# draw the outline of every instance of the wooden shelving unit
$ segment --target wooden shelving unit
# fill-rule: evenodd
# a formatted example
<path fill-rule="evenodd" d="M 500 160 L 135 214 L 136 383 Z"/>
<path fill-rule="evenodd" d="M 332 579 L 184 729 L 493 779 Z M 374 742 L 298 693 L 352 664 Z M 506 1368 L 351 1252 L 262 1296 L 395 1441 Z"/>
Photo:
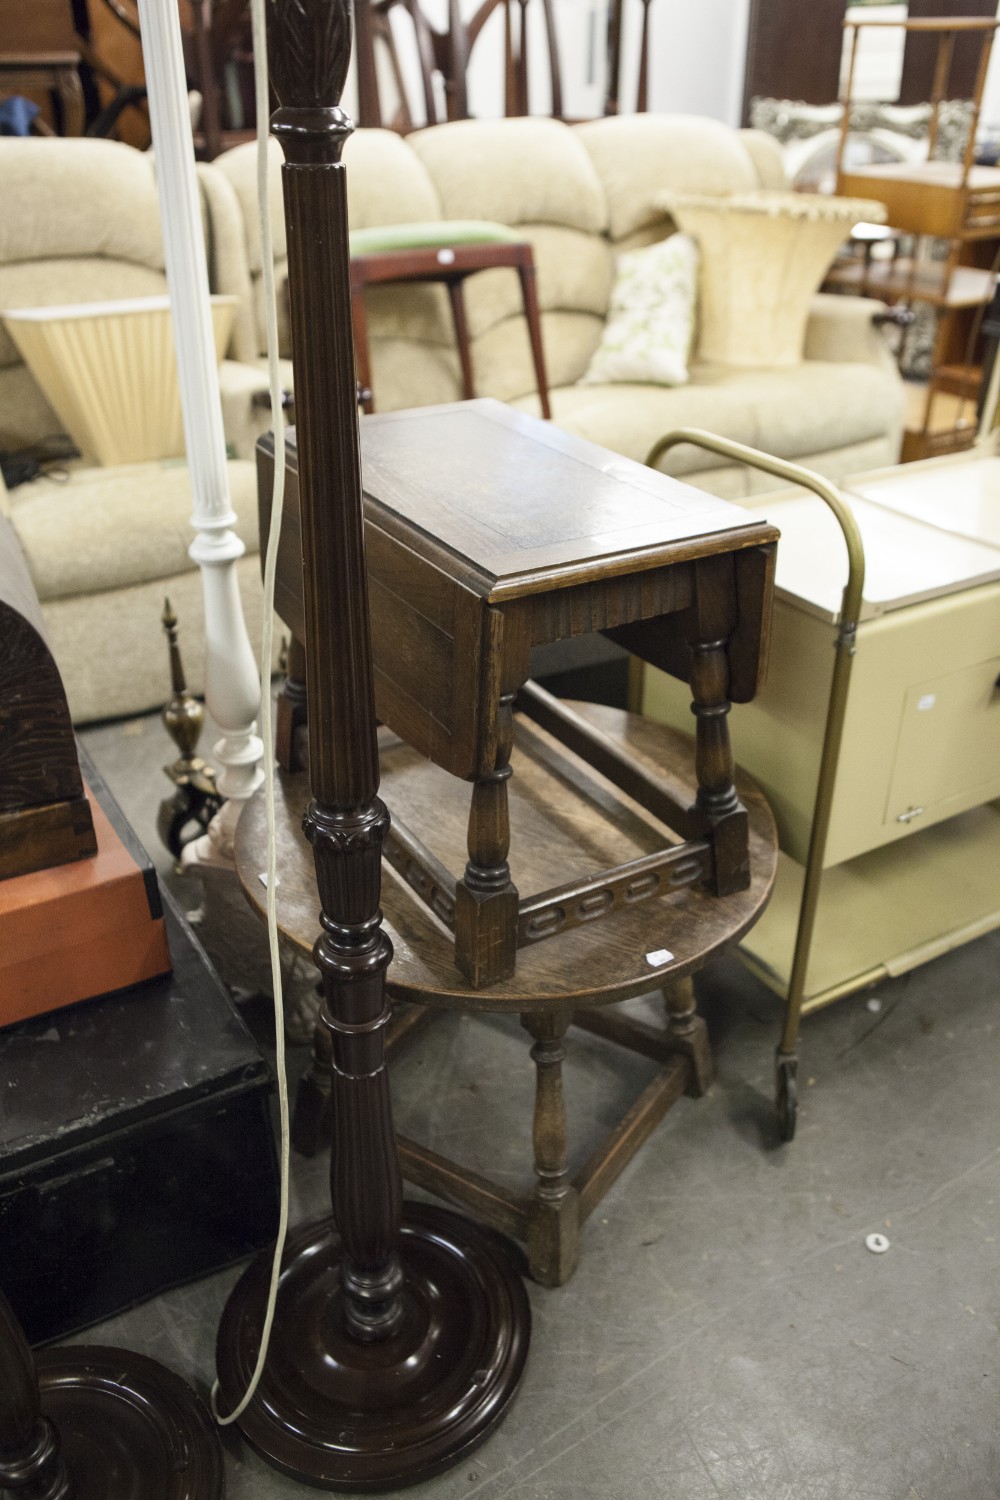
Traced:
<path fill-rule="evenodd" d="M 938 319 L 930 378 L 921 422 L 906 429 L 903 452 L 906 461 L 970 445 L 975 431 L 970 423 L 943 434 L 934 424 L 934 397 L 943 392 L 974 398 L 980 382 L 971 317 L 986 310 L 995 293 L 996 277 L 988 265 L 974 264 L 990 256 L 990 241 L 1000 240 L 1000 169 L 974 163 L 975 135 L 997 19 L 977 17 L 944 17 L 898 21 L 850 19 L 843 24 L 852 31 L 838 164 L 837 193 L 872 198 L 886 204 L 889 225 L 902 236 L 947 240 L 948 256 L 939 262 L 919 254 L 882 261 L 848 262 L 832 271 L 828 282 L 842 289 L 878 296 L 891 303 L 925 303 L 936 309 Z M 889 26 L 936 35 L 938 45 L 930 105 L 928 161 L 913 163 L 876 163 L 850 168 L 845 163 L 859 35 L 862 27 Z M 980 45 L 965 152 L 961 162 L 935 160 L 940 108 L 947 95 L 956 38 L 966 33 L 979 37 Z"/>

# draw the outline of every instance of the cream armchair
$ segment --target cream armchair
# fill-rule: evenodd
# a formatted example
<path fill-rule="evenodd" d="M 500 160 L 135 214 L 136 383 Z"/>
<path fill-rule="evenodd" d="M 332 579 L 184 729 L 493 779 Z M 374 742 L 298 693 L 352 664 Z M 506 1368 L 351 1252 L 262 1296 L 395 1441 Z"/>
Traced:
<path fill-rule="evenodd" d="M 160 620 L 164 596 L 168 594 L 181 621 L 191 687 L 199 691 L 203 642 L 203 610 L 199 572 L 186 553 L 192 539 L 190 487 L 181 454 L 156 462 L 105 468 L 74 461 L 0 494 L 23 547 L 45 617 L 51 648 L 62 673 L 73 717 L 78 722 L 137 712 L 159 705 L 170 694 L 167 661 Z M 167 292 L 152 158 L 121 144 L 102 140 L 0 139 L 0 310 L 154 296 Z M 65 447 L 60 423 L 0 320 L 0 452 Z M 261 610 L 254 464 L 247 457 L 230 463 L 231 496 L 247 553 L 236 567 L 251 640 L 260 639 Z M 237 386 L 247 372 L 232 366 Z"/>

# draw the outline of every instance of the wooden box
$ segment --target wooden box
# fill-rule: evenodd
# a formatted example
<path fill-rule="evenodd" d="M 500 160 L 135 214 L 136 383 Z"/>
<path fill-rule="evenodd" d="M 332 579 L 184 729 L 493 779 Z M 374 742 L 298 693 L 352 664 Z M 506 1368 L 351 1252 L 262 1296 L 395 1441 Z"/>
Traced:
<path fill-rule="evenodd" d="M 6 1025 L 99 995 L 122 990 L 169 970 L 171 962 L 158 883 L 149 858 L 119 813 L 115 824 L 90 788 L 89 793 L 98 848 L 96 856 L 0 881 L 0 1025 Z"/>

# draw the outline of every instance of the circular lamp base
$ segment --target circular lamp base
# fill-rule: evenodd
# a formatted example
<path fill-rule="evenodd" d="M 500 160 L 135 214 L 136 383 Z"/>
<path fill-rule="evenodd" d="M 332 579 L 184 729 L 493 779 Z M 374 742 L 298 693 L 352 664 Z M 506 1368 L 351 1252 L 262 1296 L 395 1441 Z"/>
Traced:
<path fill-rule="evenodd" d="M 220 1500 L 224 1492 L 223 1456 L 217 1430 L 205 1405 L 181 1378 L 155 1361 L 135 1353 L 104 1346 L 64 1346 L 35 1353 L 42 1413 L 53 1422 L 72 1485 L 73 1500 L 192 1500 Z"/>
<path fill-rule="evenodd" d="M 342 1246 L 331 1218 L 304 1227 L 288 1240 L 267 1363 L 255 1397 L 237 1424 L 248 1441 L 277 1470 L 321 1488 L 376 1491 L 419 1482 L 451 1466 L 480 1444 L 502 1418 L 523 1373 L 530 1335 L 530 1308 L 521 1278 L 498 1236 L 437 1206 L 407 1204 L 399 1249 L 404 1275 L 402 1327 L 391 1340 L 363 1343 L 346 1332 L 340 1274 Z M 269 1253 L 256 1258 L 234 1289 L 224 1311 L 216 1344 L 222 1409 L 232 1409 L 242 1397 L 256 1361 L 271 1263 Z"/>

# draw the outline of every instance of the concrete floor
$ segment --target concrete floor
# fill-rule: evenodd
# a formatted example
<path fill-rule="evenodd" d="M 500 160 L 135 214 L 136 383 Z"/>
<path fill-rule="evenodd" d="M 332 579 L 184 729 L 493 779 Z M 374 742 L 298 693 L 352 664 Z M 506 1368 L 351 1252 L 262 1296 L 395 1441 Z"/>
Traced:
<path fill-rule="evenodd" d="M 446 1500 L 660 1500 L 986 1500 L 999 1494 L 1000 1126 L 996 1085 L 1000 1050 L 1000 933 L 880 987 L 874 995 L 845 1000 L 806 1021 L 802 1042 L 802 1099 L 797 1139 L 788 1147 L 776 1143 L 771 1074 L 780 1004 L 731 957 L 714 964 L 700 980 L 700 1002 L 714 1041 L 719 1078 L 706 1099 L 679 1102 L 602 1203 L 584 1230 L 581 1265 L 568 1286 L 550 1291 L 528 1284 L 535 1324 L 527 1373 L 516 1403 L 495 1435 L 471 1459 L 416 1492 Z M 528 1177 L 531 1064 L 516 1023 L 446 1016 L 393 1065 L 394 1100 L 399 1128 L 513 1184 Z M 237 1268 L 157 1299 L 81 1337 L 120 1344 L 156 1355 L 203 1389 L 212 1380 L 215 1327 Z M 171 748 L 155 718 L 89 730 L 82 738 L 103 776 L 157 859 L 153 821 Z M 623 1059 L 592 1038 L 573 1035 L 566 1092 L 579 1159 L 648 1076 L 641 1059 Z M 305 1494 L 226 1433 L 228 1500 L 260 1500 Z M 292 1222 L 327 1211 L 326 1162 L 294 1161 Z M 884 1255 L 864 1247 L 872 1230 L 891 1241 Z M 304 1048 L 290 1054 L 292 1072 L 302 1068 Z"/>

